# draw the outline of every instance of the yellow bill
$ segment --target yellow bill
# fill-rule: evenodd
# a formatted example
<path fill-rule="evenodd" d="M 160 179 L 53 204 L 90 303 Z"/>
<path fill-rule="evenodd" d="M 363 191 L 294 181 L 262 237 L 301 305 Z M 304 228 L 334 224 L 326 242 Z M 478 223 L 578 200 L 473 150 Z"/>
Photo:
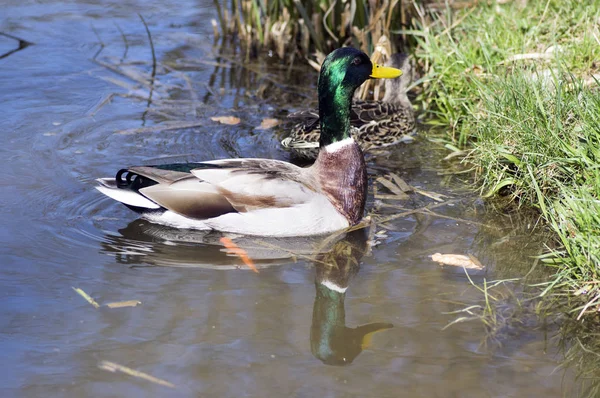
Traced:
<path fill-rule="evenodd" d="M 381 66 L 373 62 L 373 67 L 372 72 L 370 76 L 372 78 L 396 78 L 402 75 L 403 72 L 399 69 L 385 66 Z"/>

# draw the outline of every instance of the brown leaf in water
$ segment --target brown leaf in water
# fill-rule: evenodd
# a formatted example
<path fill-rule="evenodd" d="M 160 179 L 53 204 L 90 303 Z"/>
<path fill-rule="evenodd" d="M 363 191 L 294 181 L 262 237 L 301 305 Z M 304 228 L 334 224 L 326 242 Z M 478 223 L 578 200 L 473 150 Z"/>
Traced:
<path fill-rule="evenodd" d="M 214 116 L 216 117 L 211 117 L 211 120 L 218 122 L 222 124 L 231 125 L 236 125 L 240 123 L 240 118 L 233 116 Z"/>
<path fill-rule="evenodd" d="M 244 263 L 253 271 L 256 273 L 260 273 L 256 267 L 253 262 L 248 255 L 246 251 L 235 244 L 231 239 L 226 237 L 220 238 L 220 242 L 228 249 L 229 253 L 234 254 L 241 258 Z"/>
<path fill-rule="evenodd" d="M 442 265 L 447 265 L 466 268 L 466 269 L 470 269 L 483 270 L 484 266 L 472 255 L 448 254 L 444 254 L 436 253 L 431 256 L 432 260 Z"/>
<path fill-rule="evenodd" d="M 484 74 L 485 72 L 484 68 L 482 66 L 478 65 L 472 65 L 472 66 L 465 69 L 464 72 L 467 73 L 472 73 L 477 76 L 480 76 Z"/>
<path fill-rule="evenodd" d="M 391 176 L 397 186 L 405 193 L 409 193 L 414 191 L 413 187 L 412 187 L 408 184 L 400 177 L 397 174 L 393 173 L 388 174 Z"/>
<path fill-rule="evenodd" d="M 280 120 L 275 118 L 266 118 L 262 120 L 260 126 L 256 128 L 259 130 L 264 130 L 272 128 L 280 124 Z"/>
<path fill-rule="evenodd" d="M 380 183 L 386 188 L 394 194 L 398 199 L 399 200 L 405 200 L 409 198 L 407 194 L 402 191 L 402 189 L 392 182 L 384 177 L 380 177 L 375 180 Z"/>
<path fill-rule="evenodd" d="M 109 308 L 117 308 L 130 307 L 134 307 L 141 304 L 141 301 L 135 300 L 127 300 L 129 301 L 114 302 L 108 303 L 105 305 Z"/>

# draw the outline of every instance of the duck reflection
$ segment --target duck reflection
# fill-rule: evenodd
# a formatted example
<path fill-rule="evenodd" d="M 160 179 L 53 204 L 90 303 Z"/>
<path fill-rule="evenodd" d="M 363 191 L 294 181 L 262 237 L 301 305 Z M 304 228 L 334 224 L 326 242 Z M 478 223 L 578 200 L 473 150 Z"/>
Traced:
<path fill-rule="evenodd" d="M 364 325 L 354 328 L 346 326 L 345 313 L 345 296 L 351 280 L 359 271 L 361 258 L 368 250 L 368 232 L 365 228 L 347 234 L 344 239 L 336 242 L 332 249 L 325 253 L 318 255 L 315 261 L 316 272 L 315 281 L 316 295 L 314 304 L 310 336 L 311 350 L 314 356 L 327 365 L 346 365 L 351 363 L 368 345 L 373 334 L 379 331 L 392 328 L 393 324 L 377 322 Z"/>
<path fill-rule="evenodd" d="M 368 241 L 369 230 L 364 228 L 353 232 L 335 234 L 327 237 L 277 238 L 263 238 L 248 236 L 230 236 L 237 246 L 245 250 L 259 270 L 279 264 L 289 264 L 291 257 L 308 258 L 315 264 L 315 287 L 316 291 L 310 333 L 310 343 L 312 354 L 327 365 L 349 365 L 368 346 L 371 336 L 378 331 L 393 328 L 392 324 L 379 322 L 353 327 L 346 327 L 345 302 L 346 292 L 352 279 L 359 271 L 361 258 L 369 250 Z M 138 219 L 118 231 L 120 235 L 106 235 L 102 244 L 102 251 L 114 255 L 117 262 L 131 266 L 156 266 L 202 268 L 226 270 L 242 267 L 238 257 L 229 255 L 220 241 L 223 234 L 203 231 L 182 231 Z"/>
<path fill-rule="evenodd" d="M 142 219 L 138 219 L 128 224 L 125 228 L 119 229 L 119 235 L 105 235 L 102 245 L 102 252 L 114 255 L 118 263 L 133 266 L 161 266 L 217 269 L 226 270 L 242 267 L 239 258 L 230 254 L 224 247 L 220 240 L 224 235 L 218 232 L 194 230 L 181 230 L 152 223 Z M 249 236 L 226 235 L 239 247 L 243 249 L 259 269 L 278 264 L 287 264 L 292 257 L 313 258 L 318 253 L 329 251 L 336 243 L 344 238 L 344 233 L 325 238 L 321 236 L 290 238 L 269 238 Z"/>

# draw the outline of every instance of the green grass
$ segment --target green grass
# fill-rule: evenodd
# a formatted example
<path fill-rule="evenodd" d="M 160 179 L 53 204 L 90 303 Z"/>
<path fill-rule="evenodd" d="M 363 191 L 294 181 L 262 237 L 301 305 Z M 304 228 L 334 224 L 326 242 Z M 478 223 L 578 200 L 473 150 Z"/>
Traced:
<path fill-rule="evenodd" d="M 553 320 L 560 311 L 568 315 L 561 320 L 561 341 L 565 353 L 563 367 L 573 368 L 579 381 L 579 396 L 598 396 L 600 392 L 600 312 L 600 70 L 600 0 L 587 2 L 569 1 L 530 1 L 522 8 L 517 1 L 502 5 L 485 5 L 439 15 L 431 20 L 417 21 L 415 56 L 424 72 L 420 103 L 432 122 L 447 130 L 447 148 L 463 149 L 467 154 L 463 161 L 475 170 L 477 185 L 485 197 L 506 197 L 522 208 L 535 208 L 542 222 L 554 233 L 547 243 L 547 250 L 540 258 L 554 273 L 548 280 L 533 286 L 542 298 L 536 305 L 536 312 L 548 314 Z M 488 326 L 504 325 L 503 312 L 489 306 L 479 314 Z M 519 54 L 529 55 L 529 59 L 516 59 Z"/>
<path fill-rule="evenodd" d="M 481 6 L 450 13 L 451 17 L 444 15 L 438 16 L 433 22 L 415 20 L 418 30 L 415 36 L 418 43 L 416 55 L 426 74 L 425 92 L 429 98 L 423 101 L 426 110 L 433 114 L 441 125 L 451 125 L 456 130 L 463 120 L 479 114 L 482 104 L 478 97 L 488 94 L 487 86 L 510 75 L 536 68 L 540 71 L 552 67 L 560 66 L 562 70 L 576 74 L 587 73 L 595 68 L 599 47 L 597 39 L 593 35 L 600 3 L 596 1 L 586 7 L 583 2 L 553 1 L 548 2 L 534 1 L 521 8 L 513 2 L 506 5 Z M 545 62 L 541 60 L 509 62 L 509 57 L 519 54 L 546 53 L 557 62 Z M 470 138 L 478 138 L 469 126 L 461 126 L 455 140 L 463 144 Z"/>
<path fill-rule="evenodd" d="M 448 137 L 450 146 L 470 149 L 466 161 L 474 166 L 483 196 L 508 195 L 521 206 L 534 206 L 555 233 L 556 240 L 548 243 L 549 252 L 542 260 L 556 270 L 554 279 L 543 286 L 543 295 L 560 295 L 574 315 L 598 314 L 596 299 L 600 300 L 599 289 L 583 295 L 572 294 L 585 285 L 597 286 L 600 257 L 600 84 L 594 77 L 600 64 L 600 1 L 530 1 L 520 8 L 519 3 L 484 5 L 439 16 L 432 21 L 418 21 L 416 57 L 425 71 L 423 89 L 419 97 L 422 106 L 436 124 L 449 127 Z"/>

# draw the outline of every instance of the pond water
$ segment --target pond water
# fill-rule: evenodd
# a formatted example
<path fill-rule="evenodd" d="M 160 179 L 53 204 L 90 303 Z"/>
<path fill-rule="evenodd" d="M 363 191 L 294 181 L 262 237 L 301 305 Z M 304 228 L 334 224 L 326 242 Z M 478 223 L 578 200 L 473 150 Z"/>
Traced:
<path fill-rule="evenodd" d="M 430 260 L 431 253 L 473 254 L 488 268 L 472 275 L 473 281 L 520 277 L 529 270 L 544 241 L 527 226 L 485 211 L 485 206 L 460 183 L 443 175 L 445 152 L 421 136 L 413 144 L 394 147 L 368 159 L 371 179 L 394 172 L 412 185 L 450 197 L 431 214 L 423 211 L 404 215 L 375 228 L 327 238 L 270 240 L 240 237 L 236 241 L 255 261 L 259 273 L 251 272 L 238 257 L 228 255 L 218 241 L 221 235 L 179 231 L 151 224 L 95 190 L 94 178 L 112 176 L 120 166 L 234 157 L 265 157 L 289 160 L 291 156 L 278 145 L 286 126 L 259 130 L 263 118 L 285 118 L 286 111 L 314 105 L 316 73 L 299 65 L 288 70 L 266 56 L 246 65 L 233 46 L 214 44 L 210 19 L 215 17 L 211 1 L 68 1 L 26 2 L 9 0 L 3 4 L 0 26 L 0 57 L 0 100 L 3 168 L 0 182 L 2 189 L 0 339 L 0 396 L 201 396 L 452 397 L 563 396 L 574 388 L 573 375 L 557 369 L 561 360 L 550 330 L 534 320 L 518 328 L 506 327 L 491 339 L 478 320 L 446 326 L 466 313 L 452 313 L 468 306 L 484 306 L 484 299 L 461 270 L 442 268 Z M 368 206 L 385 217 L 435 203 L 424 195 L 411 194 L 409 201 L 377 200 L 372 194 Z M 114 362 L 172 383 L 173 388 L 124 373 L 103 370 L 104 361 Z M 71 288 L 81 288 L 101 304 L 129 300 L 140 300 L 138 307 L 95 309 Z M 152 56 L 146 31 L 137 13 L 142 13 L 152 33 L 158 66 L 153 87 L 141 82 L 152 73 Z M 241 123 L 230 126 L 210 121 L 211 116 L 236 116 Z M 344 294 L 327 288 L 327 280 L 348 288 Z M 24 47 L 15 37 L 34 44 Z"/>

